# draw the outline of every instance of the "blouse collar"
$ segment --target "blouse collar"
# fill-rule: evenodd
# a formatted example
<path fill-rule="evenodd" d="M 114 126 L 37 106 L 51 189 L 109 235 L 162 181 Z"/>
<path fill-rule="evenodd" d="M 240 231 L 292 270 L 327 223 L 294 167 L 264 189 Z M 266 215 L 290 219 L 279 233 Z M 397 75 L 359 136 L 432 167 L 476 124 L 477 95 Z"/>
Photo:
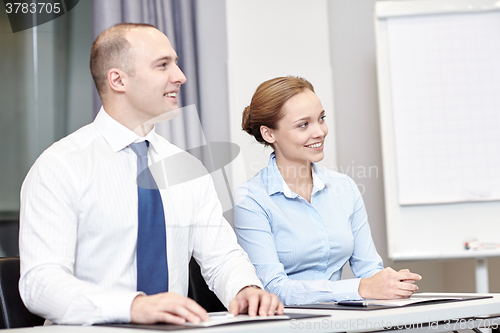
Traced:
<path fill-rule="evenodd" d="M 298 194 L 294 193 L 289 187 L 284 180 L 277 166 L 275 153 L 273 152 L 270 156 L 269 162 L 267 167 L 268 193 L 270 196 L 277 193 L 284 193 L 282 194 L 289 198 L 294 198 L 298 197 Z M 312 196 L 317 192 L 325 188 L 325 183 L 322 178 L 321 172 L 315 163 L 311 163 L 312 167 L 313 189 L 311 195 Z"/>

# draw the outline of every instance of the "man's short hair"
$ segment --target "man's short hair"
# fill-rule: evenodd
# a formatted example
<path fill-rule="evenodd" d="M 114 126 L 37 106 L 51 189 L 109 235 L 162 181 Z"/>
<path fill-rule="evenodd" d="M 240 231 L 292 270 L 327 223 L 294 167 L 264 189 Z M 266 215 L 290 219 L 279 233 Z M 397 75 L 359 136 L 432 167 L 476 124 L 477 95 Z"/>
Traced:
<path fill-rule="evenodd" d="M 90 70 L 97 90 L 102 101 L 103 95 L 106 91 L 107 73 L 112 68 L 118 68 L 124 71 L 131 76 L 135 74 L 132 60 L 129 53 L 131 44 L 125 37 L 126 32 L 134 28 L 152 28 L 157 29 L 154 25 L 138 23 L 119 23 L 109 28 L 101 33 L 92 44 L 90 62 Z"/>

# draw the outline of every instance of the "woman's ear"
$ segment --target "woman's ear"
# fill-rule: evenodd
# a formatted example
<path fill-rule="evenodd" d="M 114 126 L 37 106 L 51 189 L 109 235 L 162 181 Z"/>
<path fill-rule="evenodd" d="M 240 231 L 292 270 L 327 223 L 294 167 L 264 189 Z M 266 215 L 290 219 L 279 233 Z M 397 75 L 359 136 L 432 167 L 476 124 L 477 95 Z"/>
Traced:
<path fill-rule="evenodd" d="M 266 126 L 262 125 L 260 128 L 261 135 L 262 137 L 267 143 L 272 144 L 275 142 L 275 135 L 274 130 L 269 128 Z"/>

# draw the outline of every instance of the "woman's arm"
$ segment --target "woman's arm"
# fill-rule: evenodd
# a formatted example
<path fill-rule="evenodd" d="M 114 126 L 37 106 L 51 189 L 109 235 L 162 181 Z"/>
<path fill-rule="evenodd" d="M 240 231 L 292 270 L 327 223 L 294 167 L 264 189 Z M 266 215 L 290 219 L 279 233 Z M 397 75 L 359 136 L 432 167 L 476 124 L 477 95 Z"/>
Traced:
<path fill-rule="evenodd" d="M 354 239 L 354 247 L 353 254 L 350 259 L 351 268 L 355 276 L 362 278 L 359 287 L 359 293 L 361 297 L 373 299 L 389 299 L 410 297 L 418 288 L 414 283 L 422 278 L 419 275 L 404 269 L 397 272 L 389 267 L 384 269 L 381 257 L 378 254 L 372 239 L 366 211 L 362 197 L 356 185 L 352 179 L 349 179 L 353 190 L 354 198 L 354 207 L 351 222 L 351 226 Z"/>
<path fill-rule="evenodd" d="M 235 196 L 234 225 L 239 243 L 248 254 L 257 271 L 257 274 L 267 291 L 276 294 L 285 305 L 333 301 L 348 299 L 359 299 L 358 290 L 360 279 L 353 279 L 337 281 L 319 280 L 298 281 L 290 279 L 285 272 L 284 266 L 279 260 L 270 223 L 270 213 L 264 206 L 255 193 L 249 193 L 248 188 L 244 187 L 238 189 Z"/>
<path fill-rule="evenodd" d="M 358 188 L 354 181 L 350 178 L 348 178 L 353 195 L 353 212 L 350 220 L 352 233 L 354 240 L 354 248 L 350 260 L 351 269 L 356 277 L 363 278 L 368 278 L 384 269 L 382 259 L 377 252 L 371 234 L 371 230 L 368 221 L 367 214 L 363 200 Z"/>

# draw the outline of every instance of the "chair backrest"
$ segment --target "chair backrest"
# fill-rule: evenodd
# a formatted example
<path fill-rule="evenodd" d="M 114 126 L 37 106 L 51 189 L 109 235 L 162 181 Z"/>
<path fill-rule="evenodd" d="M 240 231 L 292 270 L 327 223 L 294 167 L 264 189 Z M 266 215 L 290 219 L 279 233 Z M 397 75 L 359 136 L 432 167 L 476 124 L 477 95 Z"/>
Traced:
<path fill-rule="evenodd" d="M 34 326 L 43 325 L 44 319 L 29 312 L 22 301 L 19 293 L 18 284 L 20 276 L 20 261 L 18 257 L 13 258 L 0 258 L 0 329 L 5 328 L 29 327 Z"/>
<path fill-rule="evenodd" d="M 217 297 L 208 287 L 204 279 L 201 274 L 200 268 L 196 261 L 192 258 L 189 265 L 189 287 L 188 296 L 196 301 L 200 305 L 208 312 L 227 311 L 227 310 Z"/>

